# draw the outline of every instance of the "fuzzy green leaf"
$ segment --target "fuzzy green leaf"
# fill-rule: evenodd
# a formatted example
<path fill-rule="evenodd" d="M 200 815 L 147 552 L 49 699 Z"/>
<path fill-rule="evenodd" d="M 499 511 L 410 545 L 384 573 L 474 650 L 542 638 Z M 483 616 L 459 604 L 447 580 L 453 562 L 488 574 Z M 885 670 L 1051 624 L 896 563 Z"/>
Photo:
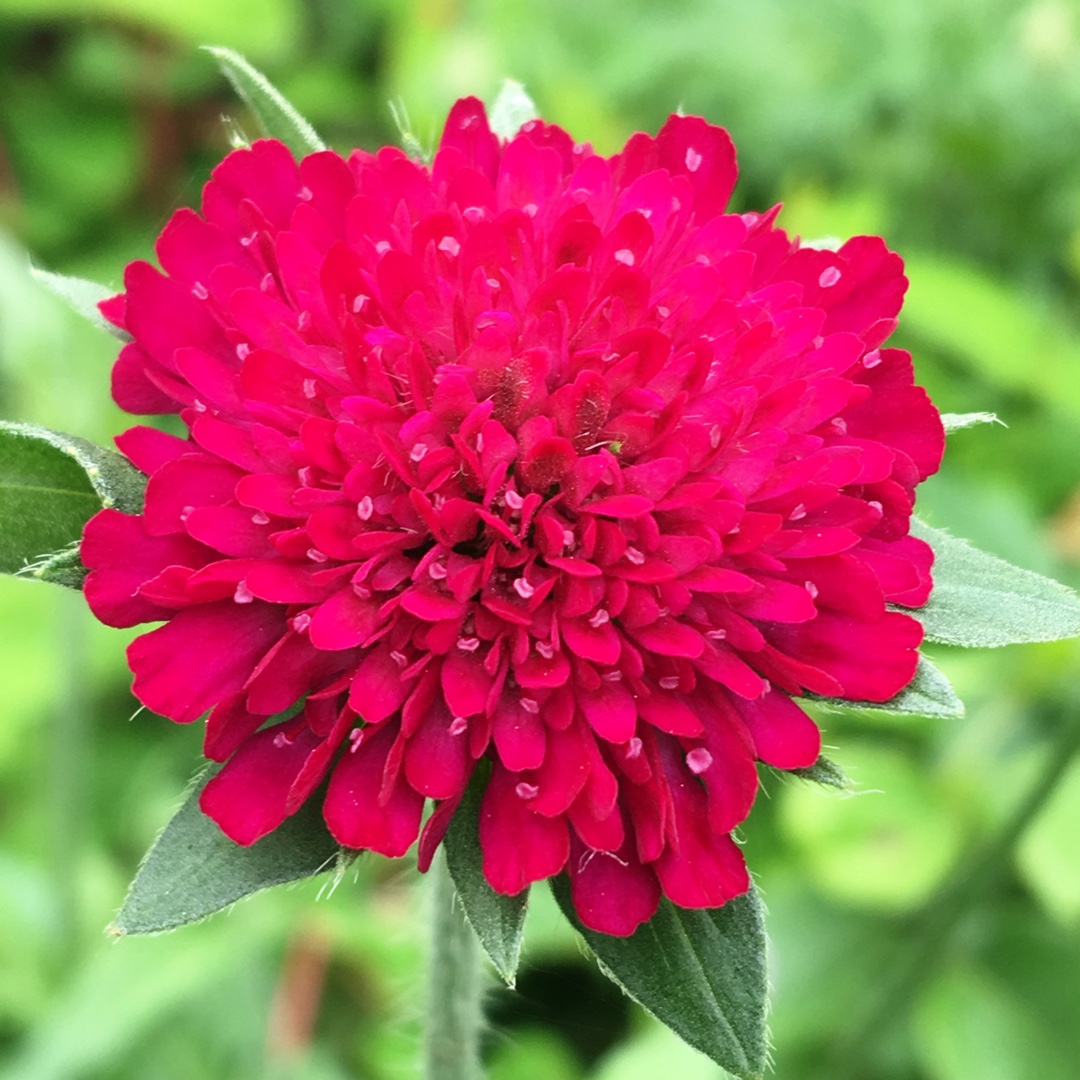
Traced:
<path fill-rule="evenodd" d="M 478 827 L 483 784 L 473 783 L 469 787 L 461 803 L 454 814 L 444 842 L 448 867 L 467 919 L 502 979 L 513 989 L 521 951 L 528 898 L 528 889 L 514 896 L 506 896 L 495 892 L 484 877 Z"/>
<path fill-rule="evenodd" d="M 284 143 L 298 159 L 306 155 L 327 149 L 313 128 L 268 80 L 237 53 L 227 48 L 206 46 L 205 50 L 212 55 L 236 92 L 253 112 L 265 134 Z"/>
<path fill-rule="evenodd" d="M 510 140 L 518 133 L 523 124 L 538 117 L 539 113 L 534 103 L 525 90 L 522 84 L 511 79 L 506 79 L 503 84 L 498 95 L 489 110 L 489 122 L 492 132 L 506 140 Z"/>
<path fill-rule="evenodd" d="M 66 303 L 72 310 L 92 323 L 96 327 L 109 333 L 124 343 L 132 341 L 130 335 L 104 318 L 98 307 L 98 303 L 115 295 L 115 291 L 90 280 L 57 274 L 37 268 L 31 267 L 31 273 L 33 277 Z"/>
<path fill-rule="evenodd" d="M 1080 636 L 1080 595 L 1064 585 L 1031 571 L 1023 570 L 973 547 L 965 541 L 912 518 L 911 533 L 929 543 L 935 553 L 933 592 L 927 605 L 910 613 L 922 623 L 928 640 L 969 647 L 994 647 L 1017 643 L 1040 642 Z"/>
<path fill-rule="evenodd" d="M 79 541 L 85 522 L 104 506 L 136 514 L 142 507 L 146 478 L 116 452 L 82 439 L 31 425 L 0 422 L 0 572 L 19 573 L 74 586 L 78 564 L 68 550 Z"/>
<path fill-rule="evenodd" d="M 768 1051 L 766 1022 L 767 1004 L 766 939 L 762 905 L 755 889 L 717 909 L 691 910 L 679 908 L 665 898 L 653 918 L 629 937 L 615 937 L 585 929 L 576 917 L 566 876 L 562 875 L 551 882 L 555 897 L 567 918 L 583 936 L 606 973 L 621 988 L 681 1038 L 741 1080 L 757 1080 L 765 1073 Z"/>
<path fill-rule="evenodd" d="M 198 808 L 199 793 L 211 776 L 206 773 L 149 850 L 109 931 L 116 936 L 159 933 L 201 920 L 242 898 L 269 887 L 313 876 L 336 865 L 342 850 L 326 829 L 321 813 L 321 801 L 313 798 L 273 832 L 247 848 L 234 843 Z"/>
<path fill-rule="evenodd" d="M 786 770 L 788 774 L 810 782 L 840 790 L 847 790 L 851 785 L 850 780 L 840 767 L 829 759 L 823 756 L 819 756 L 818 760 L 811 766 L 802 769 Z"/>
<path fill-rule="evenodd" d="M 982 424 L 989 423 L 1005 426 L 995 413 L 983 412 L 975 412 L 962 414 L 944 413 L 940 415 L 946 434 Z"/>
<path fill-rule="evenodd" d="M 928 658 L 920 655 L 914 680 L 896 696 L 885 702 L 852 701 L 835 698 L 814 698 L 815 702 L 829 708 L 855 709 L 864 711 L 943 718 L 964 716 L 964 706 L 948 679 Z"/>

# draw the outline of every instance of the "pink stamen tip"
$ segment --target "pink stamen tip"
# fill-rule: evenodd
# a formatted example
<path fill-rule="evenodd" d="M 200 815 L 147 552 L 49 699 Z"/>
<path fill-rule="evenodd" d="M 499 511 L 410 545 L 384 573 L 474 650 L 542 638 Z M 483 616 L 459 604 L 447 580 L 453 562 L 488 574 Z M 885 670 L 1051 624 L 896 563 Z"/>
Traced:
<path fill-rule="evenodd" d="M 680 684 L 680 680 L 678 676 L 668 676 L 659 679 L 659 686 L 664 689 L 669 690 L 674 690 L 678 688 Z"/>
<path fill-rule="evenodd" d="M 458 736 L 464 733 L 468 727 L 468 722 L 467 718 L 458 716 L 454 718 L 448 728 L 450 736 Z"/>
<path fill-rule="evenodd" d="M 447 576 L 447 569 L 442 563 L 434 562 L 429 565 L 428 570 L 429 576 L 434 580 L 438 581 L 445 580 Z"/>
<path fill-rule="evenodd" d="M 536 590 L 534 586 L 527 581 L 523 576 L 514 581 L 513 585 L 514 589 L 522 599 L 528 600 L 535 594 Z"/>
<path fill-rule="evenodd" d="M 310 627 L 312 620 L 312 616 L 306 612 L 296 615 L 289 623 L 296 632 L 301 633 L 305 631 Z"/>
<path fill-rule="evenodd" d="M 408 659 L 404 654 L 397 650 L 393 650 L 390 654 L 391 658 L 399 667 L 403 668 L 408 664 Z"/>
<path fill-rule="evenodd" d="M 537 641 L 535 645 L 536 652 L 545 659 L 552 659 L 555 654 L 555 650 L 554 646 L 547 642 Z"/>
<path fill-rule="evenodd" d="M 604 608 L 599 608 L 588 621 L 592 628 L 597 629 L 601 626 L 610 621 L 610 615 Z"/>
<path fill-rule="evenodd" d="M 520 700 L 521 709 L 529 713 L 535 715 L 539 713 L 540 709 L 539 703 L 535 699 L 524 697 Z"/>
<path fill-rule="evenodd" d="M 628 561 L 634 565 L 641 566 L 645 561 L 645 555 L 640 551 L 633 547 L 626 547 L 625 556 Z"/>
<path fill-rule="evenodd" d="M 360 519 L 366 521 L 372 517 L 374 510 L 374 503 L 370 496 L 366 495 L 359 500 L 357 507 L 357 514 Z"/>
<path fill-rule="evenodd" d="M 712 765 L 713 761 L 711 753 L 703 747 L 698 747 L 688 752 L 686 756 L 686 762 L 688 767 L 695 775 L 699 775 L 703 773 Z"/>
<path fill-rule="evenodd" d="M 247 604 L 253 602 L 255 596 L 244 580 L 237 584 L 234 594 L 234 601 L 239 604 Z"/>
<path fill-rule="evenodd" d="M 519 510 L 523 507 L 524 501 L 523 497 L 514 489 L 507 489 L 505 496 L 506 505 L 513 510 Z"/>
<path fill-rule="evenodd" d="M 360 746 L 364 738 L 364 729 L 360 728 L 356 728 L 349 732 L 348 738 L 350 745 L 350 753 L 356 753 Z"/>
<path fill-rule="evenodd" d="M 330 558 L 325 553 L 316 548 L 312 547 L 307 550 L 306 555 L 312 561 L 318 563 L 325 563 Z"/>
<path fill-rule="evenodd" d="M 634 736 L 627 743 L 626 757 L 631 760 L 638 758 L 642 752 L 643 748 L 642 740 L 638 737 Z"/>
<path fill-rule="evenodd" d="M 478 649 L 481 643 L 479 638 L 473 637 L 463 637 L 458 640 L 457 644 L 457 648 L 463 652 L 472 653 Z"/>
<path fill-rule="evenodd" d="M 515 788 L 515 792 L 520 799 L 527 801 L 536 798 L 539 793 L 539 788 L 535 785 L 530 784 L 523 782 L 519 782 Z"/>

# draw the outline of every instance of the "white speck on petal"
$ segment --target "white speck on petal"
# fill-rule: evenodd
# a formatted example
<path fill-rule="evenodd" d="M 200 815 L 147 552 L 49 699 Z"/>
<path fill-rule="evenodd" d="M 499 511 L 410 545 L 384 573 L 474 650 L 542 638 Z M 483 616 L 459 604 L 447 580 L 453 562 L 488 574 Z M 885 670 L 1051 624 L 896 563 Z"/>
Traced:
<path fill-rule="evenodd" d="M 686 756 L 686 762 L 688 767 L 695 775 L 699 775 L 706 771 L 713 763 L 713 759 L 711 753 L 703 747 L 698 747 L 688 752 Z"/>
<path fill-rule="evenodd" d="M 841 272 L 836 266 L 828 266 L 819 276 L 818 283 L 821 288 L 829 288 L 836 284 L 841 278 Z"/>
<path fill-rule="evenodd" d="M 688 171 L 692 173 L 696 172 L 699 168 L 702 162 L 702 156 L 694 147 L 689 147 L 686 152 L 685 159 L 685 164 Z"/>
<path fill-rule="evenodd" d="M 237 585 L 234 594 L 234 601 L 239 604 L 247 604 L 252 602 L 255 598 L 253 593 L 244 581 L 240 581 Z"/>

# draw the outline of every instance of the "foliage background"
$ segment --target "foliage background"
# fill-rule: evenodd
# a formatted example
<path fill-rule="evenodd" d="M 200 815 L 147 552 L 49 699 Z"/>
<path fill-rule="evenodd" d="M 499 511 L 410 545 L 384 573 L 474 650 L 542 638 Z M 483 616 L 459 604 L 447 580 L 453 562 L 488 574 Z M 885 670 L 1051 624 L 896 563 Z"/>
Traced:
<path fill-rule="evenodd" d="M 808 237 L 879 231 L 907 257 L 912 286 L 900 333 L 943 411 L 995 410 L 1007 423 L 952 435 L 945 470 L 920 496 L 923 516 L 1016 563 L 1078 583 L 1080 528 L 1080 16 L 1075 0 L 814 0 L 671 0 L 662 6 L 639 0 L 182 0 L 0 0 L 0 414 L 106 440 L 126 423 L 106 396 L 114 343 L 70 315 L 27 276 L 27 261 L 118 285 L 125 261 L 144 256 L 171 210 L 195 202 L 210 167 L 228 149 L 221 114 L 248 123 L 200 43 L 233 46 L 262 68 L 339 150 L 396 140 L 386 102 L 401 97 L 422 140 L 433 142 L 450 101 L 464 92 L 491 97 L 505 75 L 523 80 L 546 116 L 610 153 L 636 128 L 655 129 L 676 106 L 730 127 L 741 155 L 740 209 L 784 201 L 787 227 Z M 369 859 L 328 898 L 317 882 L 260 896 L 203 925 L 161 938 L 108 942 L 102 934 L 142 853 L 173 811 L 197 760 L 200 733 L 135 711 L 122 656 L 125 634 L 95 625 L 74 593 L 0 579 L 0 1080 L 149 1080 L 278 1078 L 403 1080 L 416 1074 L 424 898 L 408 866 Z M 966 719 L 940 722 L 834 714 L 822 718 L 833 755 L 860 785 L 847 799 L 770 775 L 744 835 L 770 913 L 776 1074 L 786 1080 L 1020 1080 L 1071 1080 L 1080 1056 L 1080 763 L 1072 763 L 1026 827 L 979 874 L 976 858 L 1001 836 L 1076 717 L 1080 648 L 1068 643 L 975 653 L 934 652 L 968 704 Z M 492 1080 L 650 1080 L 663 1072 L 703 1080 L 720 1072 L 629 1005 L 597 972 L 537 887 L 518 994 L 492 987 L 487 1052 Z"/>

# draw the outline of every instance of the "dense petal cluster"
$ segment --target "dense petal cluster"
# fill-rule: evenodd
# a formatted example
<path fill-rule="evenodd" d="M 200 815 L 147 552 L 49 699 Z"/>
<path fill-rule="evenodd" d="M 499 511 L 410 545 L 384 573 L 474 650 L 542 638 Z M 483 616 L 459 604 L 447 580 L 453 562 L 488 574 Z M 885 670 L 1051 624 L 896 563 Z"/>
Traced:
<path fill-rule="evenodd" d="M 430 168 L 393 149 L 294 158 L 274 140 L 231 153 L 203 190 L 202 213 L 176 212 L 157 243 L 161 271 L 142 261 L 127 267 L 124 292 L 102 310 L 132 336 L 115 365 L 113 395 L 131 413 L 180 413 L 188 438 L 135 426 L 116 441 L 149 480 L 142 516 L 104 510 L 88 524 L 82 548 L 89 604 L 111 626 L 165 621 L 130 645 L 135 695 L 152 710 L 183 723 L 207 714 L 205 754 L 225 766 L 202 794 L 202 809 L 241 845 L 267 835 L 325 783 L 325 822 L 342 845 L 401 856 L 419 836 L 426 799 L 435 802 L 420 839 L 420 865 L 429 863 L 470 780 L 486 784 L 479 825 L 485 876 L 507 895 L 565 869 L 584 924 L 625 935 L 653 914 L 662 893 L 683 907 L 719 906 L 750 885 L 732 830 L 747 816 L 757 788 L 757 760 L 787 770 L 814 763 L 820 732 L 792 698 L 809 693 L 882 702 L 913 678 L 922 629 L 893 605 L 920 606 L 930 591 L 931 550 L 907 533 L 915 486 L 938 466 L 944 441 L 939 415 L 913 379 L 909 354 L 882 346 L 894 328 L 906 285 L 901 262 L 878 237 L 856 237 L 835 251 L 804 247 L 774 225 L 775 214 L 727 214 L 737 166 L 728 134 L 696 117 L 672 117 L 655 138 L 639 133 L 611 159 L 536 120 L 506 143 L 491 132 L 481 103 L 469 98 L 455 105 Z"/>

